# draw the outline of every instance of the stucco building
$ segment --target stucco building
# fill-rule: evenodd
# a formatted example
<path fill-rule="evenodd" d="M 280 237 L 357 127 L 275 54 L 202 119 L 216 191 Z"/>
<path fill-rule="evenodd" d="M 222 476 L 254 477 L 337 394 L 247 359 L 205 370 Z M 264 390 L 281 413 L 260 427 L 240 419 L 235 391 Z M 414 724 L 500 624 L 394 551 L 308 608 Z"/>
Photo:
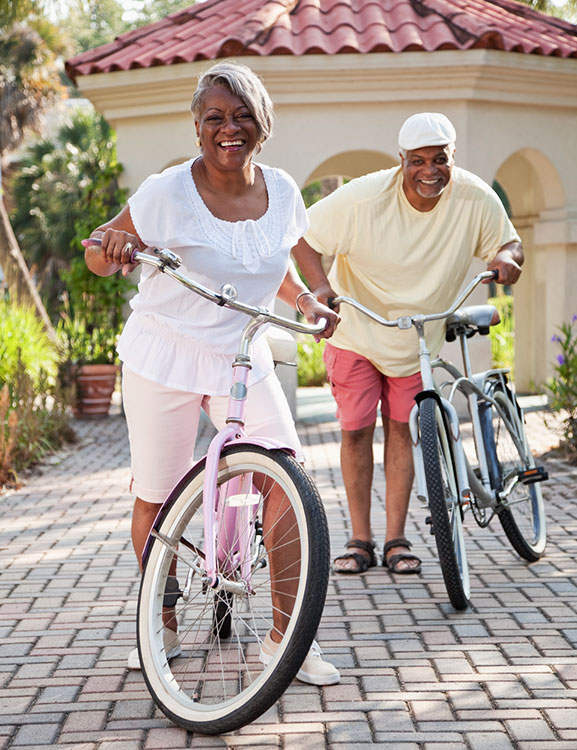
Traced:
<path fill-rule="evenodd" d="M 557 325 L 577 312 L 577 27 L 537 12 L 513 0 L 207 0 L 68 61 L 67 70 L 79 87 L 117 130 L 119 159 L 125 167 L 124 181 L 133 190 L 145 176 L 194 155 L 194 130 L 189 108 L 197 77 L 210 61 L 224 57 L 242 60 L 262 77 L 277 109 L 275 136 L 265 145 L 260 160 L 288 170 L 302 187 L 321 177 L 338 175 L 353 177 L 398 163 L 396 136 L 404 118 L 418 111 L 442 111 L 452 119 L 458 132 L 456 162 L 492 184 L 496 179 L 508 197 L 514 222 L 523 239 L 527 261 L 522 278 L 515 289 L 516 325 L 516 378 L 520 390 L 545 381 L 556 352 L 550 339 Z"/>

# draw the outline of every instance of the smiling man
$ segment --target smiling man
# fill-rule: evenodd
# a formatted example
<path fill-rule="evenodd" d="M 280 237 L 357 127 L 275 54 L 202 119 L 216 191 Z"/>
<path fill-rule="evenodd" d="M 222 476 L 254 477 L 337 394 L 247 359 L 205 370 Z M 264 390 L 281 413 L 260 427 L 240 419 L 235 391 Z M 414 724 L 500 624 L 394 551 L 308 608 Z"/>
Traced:
<path fill-rule="evenodd" d="M 293 253 L 313 293 L 323 302 L 337 295 L 351 296 L 385 318 L 443 310 L 454 300 L 475 255 L 488 263 L 488 269 L 498 269 L 500 284 L 515 284 L 521 272 L 523 253 L 519 238 L 495 192 L 478 177 L 454 165 L 456 131 L 446 115 L 437 113 L 418 113 L 407 119 L 399 133 L 401 166 L 369 174 L 348 183 L 309 209 L 310 228 Z M 415 395 L 422 389 L 415 332 L 380 327 L 347 305 L 342 307 L 340 325 L 325 350 L 325 361 L 341 427 L 341 467 L 350 511 L 352 537 L 345 552 L 334 560 L 334 569 L 340 573 L 357 574 L 377 564 L 371 525 L 371 494 L 373 470 L 373 437 L 379 405 L 385 434 L 384 460 L 386 479 L 386 533 L 382 563 L 394 573 L 420 573 L 420 559 L 409 552 L 411 544 L 405 537 L 405 526 L 413 477 L 412 457 L 408 422 Z M 444 331 L 442 322 L 428 326 L 428 338 L 433 357 L 441 348 Z M 328 278 L 323 269 L 322 256 L 335 256 Z"/>

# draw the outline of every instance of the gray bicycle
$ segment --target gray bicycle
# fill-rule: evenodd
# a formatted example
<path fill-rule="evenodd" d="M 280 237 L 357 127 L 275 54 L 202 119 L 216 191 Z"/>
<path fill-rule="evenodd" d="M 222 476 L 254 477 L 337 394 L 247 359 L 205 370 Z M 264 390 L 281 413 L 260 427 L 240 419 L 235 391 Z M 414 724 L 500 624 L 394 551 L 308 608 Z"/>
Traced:
<path fill-rule="evenodd" d="M 547 471 L 536 465 L 525 435 L 524 417 L 509 379 L 509 369 L 501 368 L 472 373 L 468 341 L 474 334 L 488 335 L 490 326 L 500 322 L 497 310 L 492 305 L 461 306 L 482 280 L 496 278 L 496 271 L 485 271 L 475 277 L 448 310 L 436 314 L 407 316 L 388 321 L 353 299 L 341 296 L 331 299 L 331 305 L 348 304 L 380 325 L 406 330 L 415 327 L 419 341 L 419 358 L 423 389 L 418 395 L 410 416 L 410 426 L 418 498 L 428 505 L 430 515 L 427 520 L 435 537 L 439 560 L 450 602 L 457 610 L 466 609 L 470 600 L 470 583 L 463 525 L 467 512 L 471 513 L 479 526 L 487 527 L 496 514 L 508 539 L 517 553 L 531 563 L 543 555 L 546 545 L 546 521 L 540 483 L 548 478 Z M 463 367 L 463 373 L 452 363 L 440 358 L 432 359 L 426 342 L 425 325 L 429 321 L 446 320 L 446 340 L 460 342 Z M 454 402 L 459 393 L 466 398 L 474 441 L 474 457 L 467 457 L 463 445 L 459 416 Z M 441 372 L 446 379 L 440 383 L 435 383 L 434 370 Z"/>

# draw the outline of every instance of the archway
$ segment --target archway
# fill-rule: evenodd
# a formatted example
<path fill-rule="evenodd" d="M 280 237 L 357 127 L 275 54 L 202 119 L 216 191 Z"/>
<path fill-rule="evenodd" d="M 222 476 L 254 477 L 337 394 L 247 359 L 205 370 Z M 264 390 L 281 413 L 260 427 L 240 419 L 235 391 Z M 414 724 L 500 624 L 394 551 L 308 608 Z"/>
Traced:
<path fill-rule="evenodd" d="M 312 171 L 304 182 L 304 186 L 327 177 L 340 177 L 351 179 L 376 171 L 393 167 L 399 164 L 398 160 L 385 153 L 369 150 L 352 150 L 333 155 L 321 163 Z"/>
<path fill-rule="evenodd" d="M 542 240 L 535 231 L 543 220 L 563 211 L 565 206 L 565 192 L 557 170 L 551 161 L 541 152 L 535 149 L 521 149 L 508 157 L 497 171 L 496 180 L 503 188 L 510 203 L 513 223 L 520 235 L 525 253 L 525 262 L 522 275 L 514 290 L 516 318 L 515 327 L 515 354 L 517 387 L 522 391 L 530 390 L 546 381 L 548 364 L 553 355 L 549 345 L 553 326 L 551 321 L 562 319 L 562 312 L 555 309 L 555 293 L 551 285 L 551 277 L 546 259 L 549 243 Z M 563 299 L 558 299 L 558 307 L 563 306 Z"/>

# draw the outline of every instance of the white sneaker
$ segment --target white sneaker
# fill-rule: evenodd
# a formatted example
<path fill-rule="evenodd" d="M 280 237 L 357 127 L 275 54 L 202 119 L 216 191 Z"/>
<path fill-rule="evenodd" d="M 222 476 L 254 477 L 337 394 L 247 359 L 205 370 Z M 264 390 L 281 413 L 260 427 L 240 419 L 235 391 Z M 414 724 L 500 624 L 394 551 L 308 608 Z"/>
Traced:
<path fill-rule="evenodd" d="M 340 682 L 340 675 L 336 667 L 328 662 L 322 659 L 322 652 L 317 642 L 314 641 L 296 677 L 299 680 L 306 683 L 319 686 L 336 684 Z M 273 641 L 269 632 L 261 644 L 260 651 L 260 660 L 265 666 L 269 664 L 279 644 Z"/>
<path fill-rule="evenodd" d="M 166 627 L 163 633 L 164 648 L 165 646 L 167 660 L 170 660 L 180 655 L 182 652 L 180 641 L 178 633 L 167 628 Z M 129 653 L 127 663 L 128 668 L 134 670 L 141 670 L 138 648 L 135 648 Z"/>

